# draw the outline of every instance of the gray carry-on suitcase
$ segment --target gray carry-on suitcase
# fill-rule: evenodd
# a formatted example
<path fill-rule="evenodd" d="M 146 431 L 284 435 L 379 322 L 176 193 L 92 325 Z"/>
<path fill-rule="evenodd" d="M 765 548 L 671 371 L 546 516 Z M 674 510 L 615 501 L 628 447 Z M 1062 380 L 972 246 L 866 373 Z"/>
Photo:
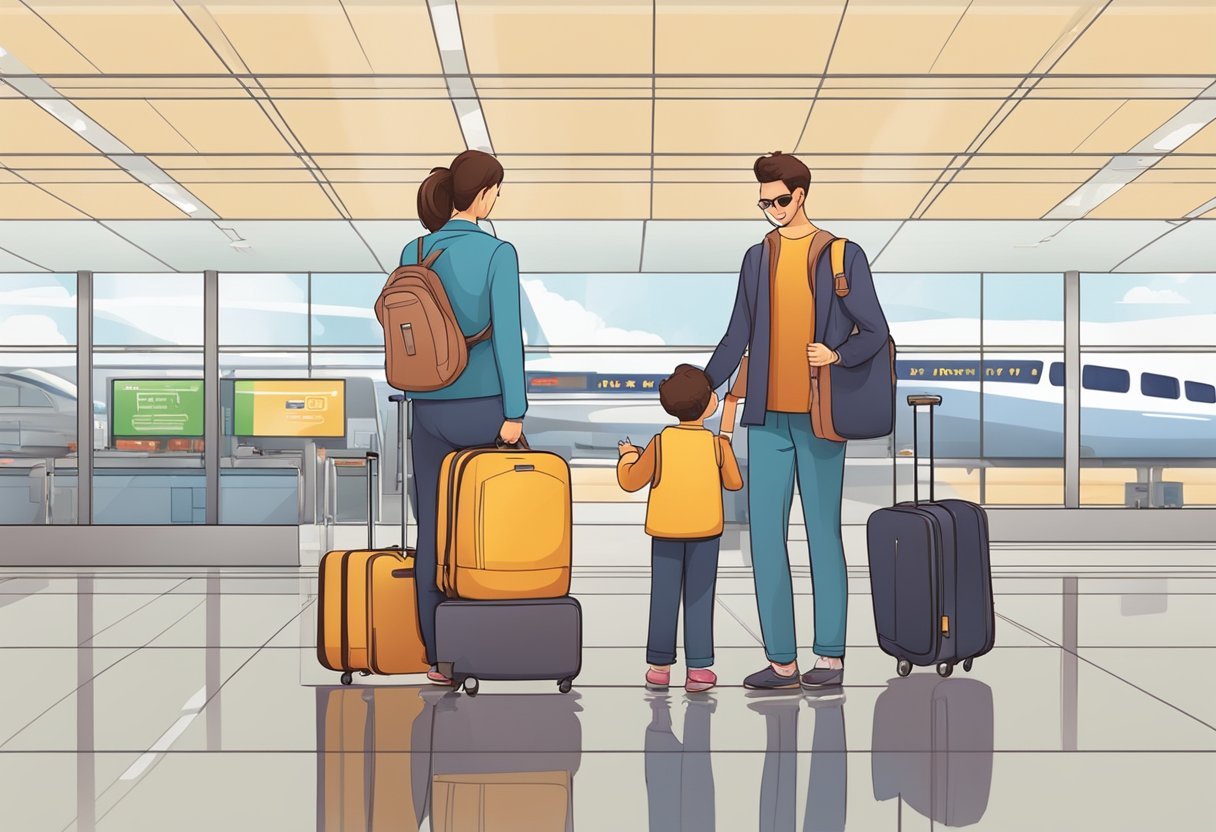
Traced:
<path fill-rule="evenodd" d="M 525 681 L 555 680 L 561 692 L 568 693 L 581 668 L 582 624 L 580 603 L 570 596 L 550 599 L 474 600 L 450 600 L 440 604 L 436 612 L 436 655 L 439 669 L 470 695 L 476 695 L 480 680 Z"/>
<path fill-rule="evenodd" d="M 994 645 L 995 625 L 987 517 L 981 506 L 962 500 L 934 500 L 933 481 L 933 408 L 941 403 L 940 395 L 914 395 L 907 397 L 913 411 L 915 466 L 920 470 L 916 428 L 916 407 L 928 406 L 930 418 L 930 501 L 921 503 L 917 483 L 914 501 L 875 511 L 867 522 L 867 541 L 872 600 L 879 647 L 898 660 L 898 675 L 907 677 L 913 666 L 935 665 L 940 676 L 949 676 L 958 662 L 969 672 L 974 658 L 990 651 Z"/>

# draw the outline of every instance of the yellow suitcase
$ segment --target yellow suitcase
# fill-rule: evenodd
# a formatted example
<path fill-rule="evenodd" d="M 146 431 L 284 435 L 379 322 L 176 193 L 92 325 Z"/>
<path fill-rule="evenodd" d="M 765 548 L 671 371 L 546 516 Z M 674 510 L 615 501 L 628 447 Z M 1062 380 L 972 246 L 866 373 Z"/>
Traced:
<path fill-rule="evenodd" d="M 475 600 L 539 599 L 567 596 L 570 584 L 572 511 L 569 467 L 564 459 L 555 453 L 532 451 L 523 442 L 519 448 L 480 448 L 453 452 L 446 457 L 440 471 L 437 537 L 437 585 L 448 597 Z"/>
<path fill-rule="evenodd" d="M 369 493 L 369 540 L 367 549 L 330 551 L 321 558 L 319 578 L 317 651 L 320 663 L 326 668 L 341 672 L 343 684 L 351 684 L 354 673 L 397 674 L 423 673 L 428 669 L 417 610 L 414 576 L 414 551 L 410 550 L 373 548 L 373 470 L 379 456 L 370 452 L 367 456 Z"/>

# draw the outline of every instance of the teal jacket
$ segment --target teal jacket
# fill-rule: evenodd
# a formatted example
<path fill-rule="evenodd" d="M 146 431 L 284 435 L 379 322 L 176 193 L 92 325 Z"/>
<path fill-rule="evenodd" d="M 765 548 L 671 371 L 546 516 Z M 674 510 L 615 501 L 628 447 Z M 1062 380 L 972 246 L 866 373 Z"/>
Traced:
<path fill-rule="evenodd" d="M 439 230 L 421 238 L 424 258 L 436 249 L 444 250 L 432 267 L 441 280 L 451 302 L 458 324 L 467 337 L 474 335 L 493 322 L 492 338 L 471 348 L 467 367 L 451 385 L 436 391 L 408 393 L 410 398 L 447 400 L 502 396 L 505 418 L 522 419 L 527 409 L 524 369 L 524 354 L 520 307 L 520 284 L 517 255 L 514 247 L 481 229 L 477 224 L 462 220 L 451 220 Z M 401 260 L 402 265 L 417 262 L 418 241 L 414 240 L 403 249 Z"/>

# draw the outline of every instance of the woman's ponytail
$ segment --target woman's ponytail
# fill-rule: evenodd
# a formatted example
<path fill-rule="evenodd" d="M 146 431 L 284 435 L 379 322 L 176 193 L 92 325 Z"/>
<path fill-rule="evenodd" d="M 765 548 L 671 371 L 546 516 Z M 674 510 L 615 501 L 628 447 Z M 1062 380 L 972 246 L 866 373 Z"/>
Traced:
<path fill-rule="evenodd" d="M 504 172 L 502 166 L 492 155 L 477 150 L 466 150 L 454 159 L 450 167 L 435 167 L 419 187 L 417 200 L 418 216 L 425 227 L 432 232 L 439 230 L 450 220 L 454 211 L 467 211 L 475 200 L 486 188 L 503 184 Z"/>
<path fill-rule="evenodd" d="M 453 178 L 451 170 L 446 167 L 435 167 L 419 187 L 417 198 L 418 216 L 425 227 L 432 232 L 439 230 L 450 219 L 454 209 Z"/>

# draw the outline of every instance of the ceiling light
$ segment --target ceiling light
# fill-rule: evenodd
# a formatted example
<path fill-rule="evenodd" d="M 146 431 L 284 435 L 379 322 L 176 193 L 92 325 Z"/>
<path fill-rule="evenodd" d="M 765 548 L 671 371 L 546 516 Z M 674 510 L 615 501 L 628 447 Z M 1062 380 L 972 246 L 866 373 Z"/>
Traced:
<path fill-rule="evenodd" d="M 1154 149 L 1167 152 L 1172 151 L 1192 137 L 1206 126 L 1206 122 L 1193 122 L 1184 125 L 1174 130 L 1154 143 Z"/>

